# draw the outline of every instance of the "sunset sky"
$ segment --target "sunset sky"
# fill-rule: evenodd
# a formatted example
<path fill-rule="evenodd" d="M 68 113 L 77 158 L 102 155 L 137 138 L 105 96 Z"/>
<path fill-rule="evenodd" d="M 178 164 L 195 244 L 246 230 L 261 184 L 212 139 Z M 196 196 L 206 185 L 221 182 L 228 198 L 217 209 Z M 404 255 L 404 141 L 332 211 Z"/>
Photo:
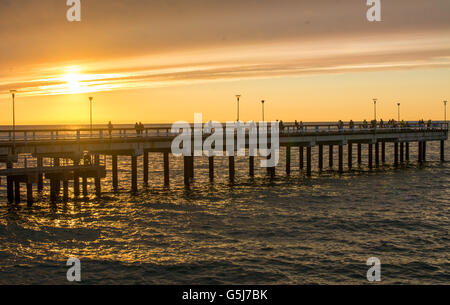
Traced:
<path fill-rule="evenodd" d="M 193 121 L 193 112 L 202 112 L 204 120 L 233 121 L 236 117 L 236 94 L 241 94 L 241 120 L 261 120 L 261 99 L 266 100 L 266 119 L 317 121 L 373 119 L 372 98 L 378 98 L 378 118 L 397 118 L 397 102 L 401 103 L 402 118 L 409 120 L 430 119 L 442 120 L 444 111 L 443 100 L 450 99 L 450 0 L 382 0 L 382 22 L 367 22 L 365 0 L 143 0 L 82 0 L 81 22 L 68 22 L 66 18 L 66 0 L 0 0 L 0 125 L 10 125 L 12 111 L 10 89 L 18 90 L 16 101 L 16 124 L 80 124 L 89 122 L 89 96 L 94 96 L 94 123 L 135 123 L 169 123 L 179 120 Z"/>

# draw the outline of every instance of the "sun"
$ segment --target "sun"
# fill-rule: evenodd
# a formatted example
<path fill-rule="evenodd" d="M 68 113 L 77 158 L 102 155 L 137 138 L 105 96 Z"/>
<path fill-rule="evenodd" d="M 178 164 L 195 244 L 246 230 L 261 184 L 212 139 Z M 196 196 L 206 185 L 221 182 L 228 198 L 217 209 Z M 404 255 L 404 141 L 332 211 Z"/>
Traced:
<path fill-rule="evenodd" d="M 81 91 L 82 89 L 81 83 L 79 82 L 83 79 L 82 78 L 81 74 L 72 72 L 72 73 L 65 74 L 63 78 L 66 82 L 66 86 L 69 92 L 70 91 L 72 93 L 77 93 Z"/>

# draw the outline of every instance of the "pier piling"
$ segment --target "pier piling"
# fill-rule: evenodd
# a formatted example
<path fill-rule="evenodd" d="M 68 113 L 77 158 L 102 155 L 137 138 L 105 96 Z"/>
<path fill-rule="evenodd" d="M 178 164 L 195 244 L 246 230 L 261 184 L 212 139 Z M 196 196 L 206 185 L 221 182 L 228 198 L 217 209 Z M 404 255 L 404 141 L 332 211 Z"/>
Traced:
<path fill-rule="evenodd" d="M 14 200 L 14 183 L 11 176 L 7 176 L 7 197 L 8 203 L 12 204 Z M 7 162 L 7 169 L 9 169 L 13 168 L 13 163 L 11 162 Z"/>
<path fill-rule="evenodd" d="M 311 150 L 312 150 L 311 146 L 308 146 L 307 149 L 307 176 L 311 176 L 312 175 L 311 166 L 311 161 L 312 157 Z"/>
<path fill-rule="evenodd" d="M 133 193 L 137 193 L 138 189 L 137 184 L 137 156 L 133 155 L 131 157 L 131 172 L 132 170 L 131 179 L 131 192 Z"/>
<path fill-rule="evenodd" d="M 382 141 L 381 146 L 381 162 L 384 163 L 386 162 L 386 145 L 385 141 Z"/>
<path fill-rule="evenodd" d="M 118 189 L 118 156 L 116 155 L 112 155 L 112 182 L 114 191 L 117 191 Z"/>
<path fill-rule="evenodd" d="M 96 195 L 97 197 L 101 197 L 101 180 L 99 176 L 96 176 L 95 179 L 95 185 Z M 96 153 L 94 160 L 94 164 L 96 165 L 100 165 L 100 156 L 97 154 Z"/>
<path fill-rule="evenodd" d="M 304 148 L 303 146 L 299 146 L 299 169 L 302 170 L 304 169 Z"/>
<path fill-rule="evenodd" d="M 418 162 L 421 163 L 423 162 L 423 146 L 421 141 L 419 141 L 418 144 Z"/>
<path fill-rule="evenodd" d="M 184 156 L 184 185 L 187 187 L 191 186 L 190 185 L 190 166 L 191 164 L 189 158 L 191 157 L 187 156 Z"/>
<path fill-rule="evenodd" d="M 68 190 L 69 188 L 69 184 L 68 180 L 63 180 L 63 202 L 67 202 L 68 200 L 69 195 L 68 197 L 69 192 Z"/>
<path fill-rule="evenodd" d="M 368 146 L 368 165 L 369 169 L 373 169 L 373 144 L 369 143 Z"/>
<path fill-rule="evenodd" d="M 441 162 L 445 162 L 445 142 L 446 141 L 442 140 L 440 142 L 440 158 Z"/>
<path fill-rule="evenodd" d="M 357 145 L 357 160 L 358 166 L 361 166 L 362 162 L 362 145 L 363 144 L 359 143 Z"/>
<path fill-rule="evenodd" d="M 427 142 L 425 141 L 422 142 L 423 147 L 422 151 L 423 155 L 423 162 L 426 162 L 427 160 L 427 154 L 426 156 L 427 148 Z"/>
<path fill-rule="evenodd" d="M 339 146 L 339 153 L 338 151 L 339 159 L 339 173 L 343 173 L 343 146 L 341 143 Z"/>
<path fill-rule="evenodd" d="M 323 169 L 323 145 L 319 145 L 318 148 L 318 166 L 320 173 Z"/>
<path fill-rule="evenodd" d="M 377 168 L 380 166 L 380 151 L 379 153 L 380 147 L 379 142 L 376 142 L 375 145 L 375 164 Z"/>
<path fill-rule="evenodd" d="M 209 178 L 212 183 L 214 180 L 214 156 L 211 156 L 207 159 L 209 159 Z"/>
<path fill-rule="evenodd" d="M 399 164 L 399 144 L 400 143 L 396 142 L 394 144 L 394 165 L 396 168 Z"/>
<path fill-rule="evenodd" d="M 250 156 L 249 159 L 249 175 L 252 179 L 254 176 L 254 156 Z"/>
<path fill-rule="evenodd" d="M 148 158 L 149 156 L 148 152 L 144 152 L 143 157 L 143 180 L 144 184 L 148 184 L 149 176 L 149 162 Z"/>
<path fill-rule="evenodd" d="M 19 181 L 15 181 L 14 184 L 14 198 L 15 204 L 20 204 L 20 199 L 21 201 L 20 194 L 20 183 Z"/>
<path fill-rule="evenodd" d="M 406 142 L 405 145 L 405 158 L 406 162 L 409 162 L 410 158 L 409 153 L 409 142 Z"/>
<path fill-rule="evenodd" d="M 31 207 L 33 204 L 33 188 L 31 183 L 27 183 L 26 185 L 27 193 L 27 203 L 28 207 Z"/>
<path fill-rule="evenodd" d="M 352 162 L 353 158 L 352 154 L 353 144 L 349 142 L 348 145 L 348 169 L 351 170 L 352 168 Z"/>
<path fill-rule="evenodd" d="M 234 156 L 230 156 L 228 157 L 229 161 L 229 180 L 232 184 L 234 182 L 235 176 L 235 161 Z"/>
<path fill-rule="evenodd" d="M 164 152 L 163 159 L 164 157 L 164 182 L 165 186 L 169 186 L 170 182 L 169 165 L 169 152 Z"/>
<path fill-rule="evenodd" d="M 43 190 L 43 174 L 41 173 L 39 173 L 38 176 L 37 188 L 38 192 L 42 192 Z M 37 166 L 38 168 L 42 168 L 43 164 L 43 159 L 42 157 L 38 157 L 37 160 Z"/>
<path fill-rule="evenodd" d="M 329 165 L 330 169 L 333 168 L 333 162 L 334 160 L 332 159 L 334 158 L 333 154 L 334 156 L 333 151 L 333 145 L 329 145 Z"/>
<path fill-rule="evenodd" d="M 404 162 L 404 142 L 400 142 L 400 163 L 403 164 Z"/>
<path fill-rule="evenodd" d="M 289 175 L 290 175 L 291 169 L 291 148 L 289 144 L 287 147 L 286 145 L 286 174 Z"/>

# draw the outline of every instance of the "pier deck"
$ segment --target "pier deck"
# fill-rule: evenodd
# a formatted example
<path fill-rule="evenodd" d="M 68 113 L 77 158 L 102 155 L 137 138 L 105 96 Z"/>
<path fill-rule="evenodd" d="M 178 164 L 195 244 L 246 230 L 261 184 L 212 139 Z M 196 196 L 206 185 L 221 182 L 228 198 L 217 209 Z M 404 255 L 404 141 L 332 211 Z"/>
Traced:
<path fill-rule="evenodd" d="M 79 178 L 83 178 L 83 194 L 87 195 L 87 178 L 94 178 L 97 196 L 101 195 L 101 180 L 106 174 L 105 166 L 100 166 L 100 155 L 107 155 L 112 157 L 112 177 L 114 190 L 118 189 L 117 156 L 131 156 L 131 188 L 132 192 L 137 192 L 137 157 L 143 156 L 144 183 L 148 183 L 148 156 L 149 152 L 162 153 L 164 157 L 164 183 L 169 185 L 169 157 L 172 141 L 178 134 L 171 131 L 170 127 L 152 127 L 144 129 L 139 135 L 133 128 L 101 129 L 64 129 L 4 130 L 0 130 L 0 162 L 7 163 L 7 169 L 0 171 L 0 176 L 6 176 L 8 183 L 8 202 L 20 202 L 20 183 L 26 183 L 28 192 L 32 192 L 32 184 L 37 183 L 39 192 L 43 190 L 43 178 L 50 180 L 52 202 L 58 199 L 60 183 L 63 183 L 64 194 L 63 198 L 67 201 L 68 181 L 73 181 L 74 196 L 79 196 Z M 333 147 L 337 146 L 339 172 L 343 172 L 343 147 L 347 146 L 349 170 L 353 165 L 353 146 L 356 145 L 356 154 L 357 164 L 361 165 L 362 146 L 367 144 L 368 168 L 377 167 L 386 161 L 386 143 L 394 143 L 394 163 L 396 167 L 401 163 L 410 161 L 409 147 L 411 143 L 417 143 L 418 149 L 417 162 L 426 161 L 426 143 L 430 141 L 441 141 L 440 159 L 444 162 L 444 141 L 448 139 L 448 122 L 434 122 L 427 124 L 416 122 L 407 122 L 404 127 L 390 125 L 371 127 L 361 123 L 356 123 L 352 126 L 347 123 L 340 126 L 336 123 L 306 123 L 301 127 L 292 123 L 284 124 L 283 129 L 279 131 L 279 143 L 286 151 L 286 175 L 291 173 L 291 148 L 298 147 L 301 171 L 306 163 L 306 176 L 311 175 L 311 147 L 318 147 L 319 170 L 323 170 L 323 146 L 329 146 L 329 166 L 333 168 Z M 184 156 L 184 184 L 188 187 L 194 175 L 194 156 Z M 30 154 L 37 160 L 35 168 L 13 168 L 20 154 Z M 230 183 L 235 178 L 234 155 L 228 155 Z M 214 181 L 214 157 L 209 156 L 209 179 Z M 249 175 L 254 176 L 254 157 L 249 155 Z M 52 158 L 54 167 L 43 167 L 43 158 Z M 60 166 L 60 159 L 69 159 L 74 163 L 69 166 Z M 267 172 L 272 178 L 275 174 L 275 168 L 268 168 Z M 249 146 L 248 132 L 245 138 L 245 147 Z M 32 194 L 28 194 L 28 201 L 30 205 L 32 201 Z M 233 148 L 238 136 L 234 133 Z M 224 148 L 228 136 L 224 135 Z M 207 138 L 210 134 L 203 134 L 203 139 Z M 306 160 L 303 156 L 306 149 Z"/>

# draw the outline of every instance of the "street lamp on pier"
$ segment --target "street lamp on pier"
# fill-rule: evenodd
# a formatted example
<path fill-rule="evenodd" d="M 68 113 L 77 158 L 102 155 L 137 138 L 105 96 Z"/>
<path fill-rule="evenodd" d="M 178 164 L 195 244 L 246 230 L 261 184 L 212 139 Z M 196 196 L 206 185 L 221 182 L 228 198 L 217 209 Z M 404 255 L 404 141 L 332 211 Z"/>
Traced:
<path fill-rule="evenodd" d="M 261 101 L 262 107 L 262 119 L 263 123 L 265 118 L 264 117 L 265 114 L 264 111 L 264 107 L 265 101 L 263 100 Z"/>
<path fill-rule="evenodd" d="M 90 105 L 90 131 L 92 137 L 93 126 L 92 121 L 92 107 L 93 97 L 89 97 Z"/>
<path fill-rule="evenodd" d="M 12 110 L 13 128 L 13 145 L 15 151 L 15 96 L 17 92 L 17 90 L 10 90 L 10 92 L 12 96 Z"/>
<path fill-rule="evenodd" d="M 375 98 L 373 99 L 374 107 L 374 120 L 376 121 L 377 120 L 376 109 L 377 99 Z"/>
<path fill-rule="evenodd" d="M 237 101 L 237 121 L 239 121 L 239 104 L 241 95 L 236 95 Z"/>

